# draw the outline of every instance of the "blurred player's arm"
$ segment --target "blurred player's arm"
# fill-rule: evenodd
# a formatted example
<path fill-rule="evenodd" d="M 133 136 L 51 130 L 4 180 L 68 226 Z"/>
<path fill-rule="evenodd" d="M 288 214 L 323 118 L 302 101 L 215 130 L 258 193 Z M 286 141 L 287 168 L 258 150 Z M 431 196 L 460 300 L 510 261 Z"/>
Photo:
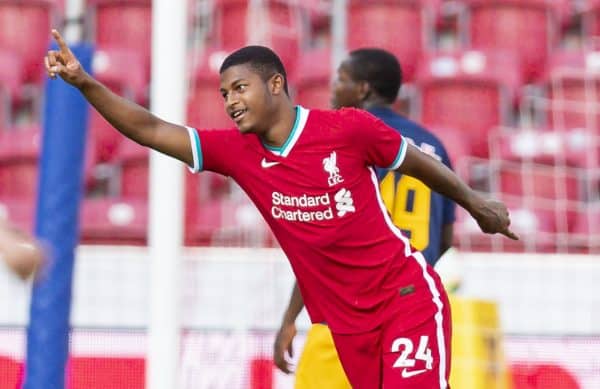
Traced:
<path fill-rule="evenodd" d="M 512 239 L 519 239 L 509 228 L 510 222 L 508 211 L 505 205 L 501 202 L 484 198 L 470 188 L 450 169 L 440 162 L 425 153 L 421 152 L 417 147 L 409 144 L 407 148 L 405 159 L 399 167 L 398 171 L 418 179 L 437 192 L 451 199 L 468 211 L 477 222 L 484 233 L 500 233 Z"/>
<path fill-rule="evenodd" d="M 295 322 L 304 305 L 303 299 L 298 286 L 297 282 L 295 282 L 288 306 L 285 312 L 280 328 L 277 333 L 274 344 L 274 363 L 281 371 L 287 374 L 291 373 L 290 365 L 285 356 L 287 350 L 289 357 L 293 357 L 293 340 L 297 332 Z"/>
<path fill-rule="evenodd" d="M 44 59 L 47 73 L 52 78 L 59 76 L 68 83 L 79 89 L 84 96 L 108 122 L 125 136 L 144 146 L 146 146 L 178 159 L 189 165 L 193 165 L 193 156 L 188 133 L 185 127 L 169 123 L 157 117 L 144 108 L 119 96 L 111 91 L 87 73 L 56 30 L 52 30 L 52 34 L 59 46 L 59 51 L 49 51 Z"/>
<path fill-rule="evenodd" d="M 26 279 L 35 273 L 43 261 L 44 257 L 43 252 L 39 244 L 33 239 L 11 226 L 0 221 L 0 259 L 3 259 L 11 270 L 22 279 Z"/>

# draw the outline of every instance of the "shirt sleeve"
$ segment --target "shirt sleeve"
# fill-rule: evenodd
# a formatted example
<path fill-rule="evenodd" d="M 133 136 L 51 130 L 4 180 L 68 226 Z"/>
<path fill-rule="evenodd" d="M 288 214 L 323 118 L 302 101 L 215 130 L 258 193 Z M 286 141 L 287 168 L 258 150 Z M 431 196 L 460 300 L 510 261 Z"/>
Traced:
<path fill-rule="evenodd" d="M 193 166 L 188 167 L 191 172 L 196 173 L 206 170 L 229 176 L 231 173 L 234 162 L 231 156 L 238 155 L 235 151 L 238 144 L 239 133 L 235 129 L 219 130 L 198 130 L 191 127 L 187 127 L 191 147 L 193 156 Z"/>
<path fill-rule="evenodd" d="M 354 114 L 353 122 L 355 123 L 354 134 L 354 141 L 360 144 L 363 150 L 366 164 L 372 166 L 376 166 L 384 169 L 393 170 L 397 169 L 402 163 L 406 155 L 407 146 L 407 142 L 401 135 L 399 131 L 388 126 L 381 120 L 365 111 L 359 110 L 353 110 Z"/>

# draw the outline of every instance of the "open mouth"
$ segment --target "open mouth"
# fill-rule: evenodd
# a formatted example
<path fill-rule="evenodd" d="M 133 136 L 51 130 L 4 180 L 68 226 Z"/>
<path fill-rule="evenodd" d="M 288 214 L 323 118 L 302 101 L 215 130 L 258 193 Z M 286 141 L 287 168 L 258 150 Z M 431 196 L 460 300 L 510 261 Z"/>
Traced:
<path fill-rule="evenodd" d="M 242 119 L 247 111 L 246 109 L 238 109 L 240 110 L 236 110 L 232 111 L 230 115 L 233 120 L 237 123 L 239 123 Z"/>

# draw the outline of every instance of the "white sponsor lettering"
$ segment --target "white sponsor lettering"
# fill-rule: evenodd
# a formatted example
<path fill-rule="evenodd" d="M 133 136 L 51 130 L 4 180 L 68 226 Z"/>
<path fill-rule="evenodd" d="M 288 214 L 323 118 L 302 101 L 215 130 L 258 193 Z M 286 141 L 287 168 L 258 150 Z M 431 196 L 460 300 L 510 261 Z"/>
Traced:
<path fill-rule="evenodd" d="M 300 196 L 286 196 L 279 192 L 272 192 L 272 201 L 273 205 L 279 205 L 299 207 L 305 208 L 310 207 L 315 207 L 324 205 L 326 206 L 330 205 L 330 200 L 328 194 L 324 194 L 320 196 L 309 196 L 305 194 Z"/>
<path fill-rule="evenodd" d="M 299 209 L 293 210 L 284 210 L 278 207 L 273 206 L 271 212 L 272 216 L 276 219 L 283 219 L 289 221 L 294 221 L 309 222 L 316 221 L 329 220 L 333 219 L 333 210 L 329 207 L 322 211 L 303 211 Z"/>
<path fill-rule="evenodd" d="M 317 221 L 330 220 L 334 218 L 334 210 L 332 206 L 332 201 L 328 193 L 321 195 L 312 196 L 305 194 L 298 196 L 285 195 L 279 192 L 272 192 L 272 202 L 271 215 L 276 219 L 281 219 L 289 221 L 304 222 L 312 222 Z M 350 191 L 341 188 L 334 196 L 335 200 L 335 208 L 338 217 L 342 217 L 348 212 L 355 212 L 355 208 L 353 202 Z"/>

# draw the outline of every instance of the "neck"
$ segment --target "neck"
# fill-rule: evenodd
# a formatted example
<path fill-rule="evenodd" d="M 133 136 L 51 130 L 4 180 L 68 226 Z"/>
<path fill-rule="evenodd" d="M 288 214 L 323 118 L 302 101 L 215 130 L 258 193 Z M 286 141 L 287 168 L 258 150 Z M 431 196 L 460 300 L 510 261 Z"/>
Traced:
<path fill-rule="evenodd" d="M 381 98 L 377 96 L 371 96 L 370 98 L 364 101 L 362 105 L 362 109 L 368 110 L 372 109 L 381 108 L 391 108 L 392 104 L 388 103 L 384 100 Z"/>
<path fill-rule="evenodd" d="M 275 111 L 272 119 L 272 123 L 267 131 L 260 135 L 263 143 L 273 147 L 281 147 L 287 140 L 293 128 L 296 118 L 296 110 L 294 104 L 290 101 L 288 101 Z"/>

